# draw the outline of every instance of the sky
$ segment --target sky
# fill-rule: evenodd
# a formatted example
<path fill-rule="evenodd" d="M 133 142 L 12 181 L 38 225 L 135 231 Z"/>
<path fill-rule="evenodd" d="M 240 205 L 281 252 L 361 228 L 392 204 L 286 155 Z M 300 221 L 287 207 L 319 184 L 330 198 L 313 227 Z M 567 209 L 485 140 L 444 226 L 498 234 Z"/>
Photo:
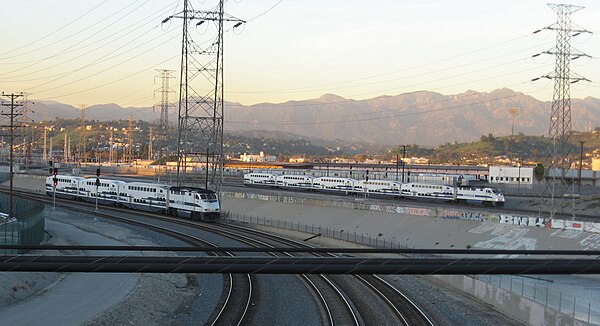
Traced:
<path fill-rule="evenodd" d="M 554 31 L 544 29 L 538 33 L 533 32 L 556 23 L 556 14 L 545 1 L 531 0 L 482 1 L 478 0 L 435 1 L 383 0 L 364 1 L 346 0 L 230 0 L 225 2 L 225 12 L 247 23 L 235 28 L 232 23 L 225 23 L 224 50 L 224 78 L 225 100 L 246 105 L 267 102 L 273 103 L 316 98 L 328 93 L 358 100 L 424 90 L 448 94 L 458 94 L 470 90 L 486 92 L 505 87 L 545 100 L 552 100 L 553 81 L 546 79 L 530 82 L 535 78 L 553 72 L 555 59 L 552 55 L 531 56 L 553 48 L 556 38 Z M 4 2 L 0 22 L 3 38 L 0 50 L 0 92 L 27 92 L 30 100 L 51 100 L 75 106 L 114 103 L 126 107 L 152 106 L 159 101 L 160 80 L 156 69 L 174 70 L 171 88 L 178 91 L 181 47 L 182 19 L 173 19 L 161 24 L 166 17 L 178 14 L 183 8 L 183 0 L 30 0 Z M 600 0 L 583 0 L 568 3 L 586 7 L 572 14 L 572 22 L 582 29 L 592 31 L 572 38 L 572 47 L 589 55 L 572 62 L 570 70 L 592 81 L 573 84 L 570 92 L 573 98 L 600 97 Z M 203 44 L 214 37 L 215 30 L 209 23 L 193 28 L 190 34 L 196 44 Z M 195 10 L 213 10 L 217 4 L 214 0 L 189 0 Z M 169 94 L 174 101 L 177 94 Z"/>

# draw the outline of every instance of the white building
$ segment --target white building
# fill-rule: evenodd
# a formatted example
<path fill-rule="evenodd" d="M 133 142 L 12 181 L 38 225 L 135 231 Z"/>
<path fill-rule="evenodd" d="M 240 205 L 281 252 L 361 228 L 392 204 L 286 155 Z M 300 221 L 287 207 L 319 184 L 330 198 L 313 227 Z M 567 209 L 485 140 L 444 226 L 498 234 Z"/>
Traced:
<path fill-rule="evenodd" d="M 522 185 L 532 185 L 534 178 L 534 168 L 530 167 L 526 167 L 496 166 L 489 166 L 489 181 L 490 183 Z"/>
<path fill-rule="evenodd" d="M 272 155 L 265 155 L 265 154 L 262 150 L 258 155 L 254 154 L 249 154 L 245 153 L 241 155 L 240 156 L 240 160 L 244 162 L 275 162 L 277 161 L 277 157 Z"/>

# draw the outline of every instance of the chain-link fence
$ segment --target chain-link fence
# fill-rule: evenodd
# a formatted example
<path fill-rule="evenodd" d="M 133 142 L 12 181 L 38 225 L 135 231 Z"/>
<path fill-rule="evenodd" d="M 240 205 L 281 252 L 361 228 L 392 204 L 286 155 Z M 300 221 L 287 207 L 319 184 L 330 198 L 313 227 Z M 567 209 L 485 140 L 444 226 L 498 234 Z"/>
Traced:
<path fill-rule="evenodd" d="M 11 217 L 4 213 L 0 215 L 0 243 L 6 245 L 37 245 L 44 239 L 44 216 L 43 214 L 44 204 L 15 196 L 13 199 L 13 204 L 14 216 Z M 7 212 L 9 207 L 9 199 L 8 195 L 1 194 L 0 197 L 0 212 Z M 5 251 L 4 254 L 11 253 Z"/>
<path fill-rule="evenodd" d="M 474 275 L 473 277 L 496 287 L 504 289 L 520 295 L 522 297 L 536 302 L 567 315 L 571 316 L 575 319 L 596 325 L 600 324 L 600 306 L 595 297 L 596 293 L 592 287 L 588 290 L 576 290 L 572 287 L 568 288 L 572 280 L 566 280 L 563 285 L 560 279 L 541 278 L 513 275 Z"/>
<path fill-rule="evenodd" d="M 373 237 L 369 234 L 345 231 L 313 224 L 312 225 L 296 222 L 241 214 L 230 212 L 224 212 L 222 215 L 222 222 L 229 223 L 234 223 L 238 222 L 275 227 L 282 229 L 322 235 L 321 236 L 350 242 L 368 246 L 375 248 L 400 248 L 404 249 L 409 248 L 404 244 L 388 240 L 379 235 L 378 237 Z"/>

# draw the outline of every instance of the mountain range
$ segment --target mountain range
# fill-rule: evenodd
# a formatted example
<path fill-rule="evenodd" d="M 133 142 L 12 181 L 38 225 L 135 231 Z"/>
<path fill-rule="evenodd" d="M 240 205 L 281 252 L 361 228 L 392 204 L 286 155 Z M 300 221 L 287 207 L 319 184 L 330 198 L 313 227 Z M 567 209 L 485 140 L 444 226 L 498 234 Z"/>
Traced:
<path fill-rule="evenodd" d="M 427 91 L 420 91 L 391 96 L 384 96 L 363 100 L 354 100 L 328 94 L 316 99 L 278 103 L 263 103 L 247 106 L 231 102 L 225 102 L 225 131 L 269 130 L 332 140 L 340 139 L 351 142 L 375 143 L 388 145 L 415 144 L 422 146 L 434 146 L 447 143 L 472 141 L 489 134 L 503 136 L 511 134 L 512 118 L 507 112 L 507 108 L 518 108 L 521 112 L 514 118 L 514 134 L 522 133 L 526 135 L 547 135 L 549 126 L 551 102 L 540 101 L 531 96 L 508 89 L 499 89 L 487 93 L 470 91 L 460 94 L 448 95 Z M 154 121 L 159 119 L 159 112 L 151 107 L 123 108 L 115 104 L 90 105 L 85 111 L 85 118 L 102 121 L 126 119 L 130 116 L 136 120 Z M 572 129 L 584 131 L 600 126 L 600 98 L 587 97 L 583 99 L 572 99 Z M 59 118 L 70 119 L 79 118 L 80 109 L 57 102 L 40 100 L 34 103 L 32 118 L 37 121 Z M 176 123 L 176 105 L 170 113 L 170 122 Z"/>

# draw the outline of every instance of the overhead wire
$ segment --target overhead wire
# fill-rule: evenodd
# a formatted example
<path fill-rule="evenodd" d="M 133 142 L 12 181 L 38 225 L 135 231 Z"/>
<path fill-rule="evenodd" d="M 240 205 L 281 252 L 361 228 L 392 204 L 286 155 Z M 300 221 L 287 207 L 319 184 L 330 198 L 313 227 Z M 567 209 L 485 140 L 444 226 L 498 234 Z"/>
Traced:
<path fill-rule="evenodd" d="M 247 22 L 253 21 L 261 17 L 269 12 L 277 6 L 282 2 L 284 1 L 282 0 L 280 0 L 268 9 L 260 14 L 252 18 L 247 20 Z"/>
<path fill-rule="evenodd" d="M 56 53 L 50 56 L 45 57 L 40 59 L 32 60 L 26 62 L 16 63 L 12 63 L 13 65 L 18 64 L 24 64 L 29 63 L 29 65 L 11 71 L 0 73 L 0 75 L 5 75 L 31 67 L 46 61 L 46 60 L 54 58 L 70 50 L 81 43 L 75 43 L 68 47 L 67 47 Z M 112 14 L 111 14 L 91 25 L 85 28 L 81 29 L 77 32 L 63 38 L 50 44 L 44 46 L 39 49 L 44 49 L 51 46 L 61 42 L 81 33 L 111 18 L 116 14 L 132 5 L 139 0 L 134 2 Z M 150 0 L 147 0 L 146 2 L 135 8 L 131 11 L 127 13 L 123 16 L 116 19 L 118 21 L 126 17 L 133 12 L 141 7 Z M 104 31 L 104 28 L 100 28 L 97 32 L 86 38 L 86 40 Z M 109 25 L 115 24 L 112 21 Z"/>
<path fill-rule="evenodd" d="M 69 93 L 55 96 L 48 97 L 44 97 L 44 99 L 53 99 L 73 95 L 93 90 L 110 85 L 117 82 L 121 81 L 139 74 L 151 69 L 155 69 L 157 66 L 174 59 L 180 55 L 178 54 L 162 61 L 147 68 L 138 71 L 117 79 L 109 81 L 109 82 L 96 86 L 74 92 Z"/>
<path fill-rule="evenodd" d="M 444 71 L 448 71 L 489 61 L 525 51 L 531 50 L 536 47 L 531 47 L 526 49 L 515 51 L 509 53 L 496 56 L 475 61 L 447 67 L 443 69 L 439 69 L 426 72 L 419 72 L 418 74 L 408 75 L 393 79 L 383 80 L 368 83 L 364 83 L 346 86 L 322 88 L 311 88 L 307 87 L 303 88 L 289 89 L 284 91 L 280 90 L 254 91 L 242 92 L 228 91 L 228 93 L 242 94 L 249 93 L 261 93 L 265 92 L 274 93 L 301 93 L 309 91 L 327 91 L 357 87 L 363 87 L 367 85 L 372 85 L 386 83 L 406 79 L 412 79 L 417 77 L 421 77 L 426 75 L 437 74 Z M 474 71 L 466 72 L 456 75 L 450 76 L 449 78 L 460 76 L 495 68 L 515 63 L 521 61 L 530 59 L 530 56 L 521 58 Z M 338 84 L 342 84 L 347 82 L 340 82 L 336 83 L 332 83 L 329 85 Z M 412 70 L 412 67 L 404 70 Z M 363 80 L 368 78 L 359 78 Z M 420 84 L 411 84 L 415 86 Z"/>
<path fill-rule="evenodd" d="M 104 58 L 109 55 L 110 55 L 119 50 L 119 49 L 113 51 L 85 66 L 74 70 L 67 73 L 53 80 L 31 87 L 25 90 L 30 92 L 34 89 L 48 84 L 58 80 L 78 71 L 85 69 L 98 64 L 112 59 L 116 57 L 121 56 L 131 51 L 140 49 L 137 46 L 126 51 L 109 58 Z M 76 80 L 39 91 L 36 93 L 42 93 L 76 83 L 91 77 L 93 77 L 106 72 L 112 69 L 122 65 L 145 54 L 145 51 L 142 51 L 136 55 L 128 57 L 126 60 L 120 62 L 100 71 L 86 76 Z M 140 45 L 141 46 L 154 42 L 159 38 L 155 39 L 152 39 Z M 167 40 L 168 41 L 173 40 L 180 35 L 176 35 Z"/>
<path fill-rule="evenodd" d="M 81 19 L 97 9 L 107 2 L 109 1 L 105 0 L 99 4 L 61 27 L 33 41 L 15 49 L 2 53 L 0 53 L 0 59 L 8 59 L 24 55 L 32 52 L 33 51 L 25 52 L 19 52 L 19 54 L 7 57 L 2 58 L 2 56 L 11 53 L 21 50 L 29 46 L 37 43 L 57 33 Z"/>
<path fill-rule="evenodd" d="M 249 122 L 233 121 L 229 120 L 228 123 L 241 124 L 272 125 L 271 126 L 277 125 L 281 126 L 300 125 L 322 125 L 344 123 L 352 123 L 386 119 L 428 114 L 462 108 L 474 105 L 483 104 L 516 97 L 520 95 L 519 93 L 501 97 L 458 105 L 424 111 L 402 113 L 380 117 L 372 117 L 357 119 L 352 119 L 331 121 L 299 122 L 267 122 L 263 123 L 259 122 Z M 397 108 L 398 111 L 403 108 Z M 533 93 L 530 92 L 526 94 Z"/>
<path fill-rule="evenodd" d="M 77 56 L 50 66 L 41 69 L 7 77 L 0 77 L 0 80 L 12 79 L 39 73 L 71 62 L 76 59 L 89 55 L 89 51 L 93 53 L 109 44 L 128 36 L 131 37 L 133 32 L 134 32 L 147 25 L 142 23 L 147 20 L 154 19 L 157 14 L 161 14 L 166 9 L 170 7 L 168 6 L 157 11 L 138 22 L 118 31 L 86 45 L 84 45 L 74 50 L 62 53 L 65 54 L 84 49 L 88 47 L 101 42 L 110 38 L 109 42 L 103 43 L 96 47 Z M 51 78 L 55 77 L 62 74 L 57 74 L 53 75 L 23 80 L 9 81 L 10 82 L 26 82 Z M 156 26 L 141 34 L 131 38 L 135 40 L 153 30 Z M 141 26 L 136 27 L 132 30 L 128 29 L 135 26 L 142 21 Z M 110 37 L 123 33 L 115 39 Z M 6 74 L 8 73 L 0 73 L 0 76 Z M 51 58 L 56 56 L 51 56 Z M 21 68 L 17 70 L 24 69 Z"/>

